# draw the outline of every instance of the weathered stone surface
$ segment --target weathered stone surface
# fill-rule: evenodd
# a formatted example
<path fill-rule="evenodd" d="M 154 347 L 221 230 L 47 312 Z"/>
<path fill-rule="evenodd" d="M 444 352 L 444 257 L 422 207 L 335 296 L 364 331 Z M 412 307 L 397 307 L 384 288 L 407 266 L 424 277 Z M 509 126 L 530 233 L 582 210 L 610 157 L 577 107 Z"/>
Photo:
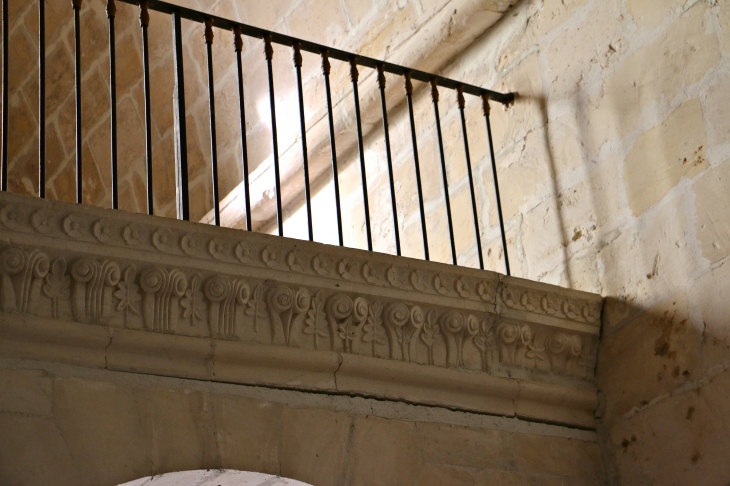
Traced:
<path fill-rule="evenodd" d="M 418 444 L 415 434 L 415 426 L 411 423 L 404 423 L 372 417 L 358 417 L 354 422 L 354 428 L 351 445 L 354 454 L 348 459 L 345 484 L 352 485 L 376 485 L 411 484 L 417 472 L 419 463 Z"/>
<path fill-rule="evenodd" d="M 598 377 L 601 389 L 606 394 L 606 406 L 604 421 L 609 424 L 635 407 L 644 406 L 656 398 L 701 375 L 700 349 L 695 330 L 689 320 L 686 294 L 681 292 L 654 308 L 644 312 L 636 319 L 624 325 L 603 340 L 599 354 Z"/>
<path fill-rule="evenodd" d="M 514 469 L 515 463 L 512 456 L 514 444 L 509 439 L 507 435 L 497 431 L 490 431 L 436 424 L 421 423 L 416 425 L 419 447 L 422 461 L 430 463 L 477 468 Z"/>
<path fill-rule="evenodd" d="M 693 186 L 695 196 L 695 209 L 697 216 L 695 225 L 703 256 L 711 262 L 716 262 L 726 257 L 730 251 L 730 241 L 729 222 L 727 216 L 727 209 L 730 205 L 730 200 L 726 189 L 730 178 L 730 165 L 726 162 L 720 166 L 710 169 L 697 180 Z"/>
<path fill-rule="evenodd" d="M 256 401 L 232 395 L 215 395 L 211 397 L 217 431 L 217 441 L 220 452 L 222 465 L 226 468 L 261 472 L 278 475 L 281 458 L 281 448 L 279 426 L 282 416 L 282 409 L 280 405 L 263 401 Z"/>
<path fill-rule="evenodd" d="M 52 378 L 42 371 L 26 370 L 2 370 L 0 374 L 0 388 L 3 392 L 0 396 L 0 411 L 34 415 L 49 416 L 52 412 L 52 397 L 53 387 Z"/>
<path fill-rule="evenodd" d="M 661 1 L 631 0 L 626 0 L 627 10 L 639 27 L 650 29 L 655 27 L 662 23 L 667 16 L 675 13 L 678 8 L 684 4 L 681 0 Z"/>
<path fill-rule="evenodd" d="M 706 152 L 707 140 L 702 115 L 702 108 L 699 100 L 692 100 L 682 104 L 668 116 L 664 122 L 639 136 L 624 163 L 624 179 L 630 206 L 635 216 L 639 216 L 666 196 L 683 177 L 692 178 L 707 168 Z"/>
<path fill-rule="evenodd" d="M 515 434 L 514 439 L 514 446 L 516 451 L 521 451 L 516 455 L 517 469 L 521 473 L 544 474 L 549 474 L 574 477 L 592 480 L 596 478 L 596 471 L 601 470 L 601 454 L 597 444 L 577 440 L 565 439 L 550 441 L 540 437 L 524 434 Z"/>
<path fill-rule="evenodd" d="M 331 485 L 341 484 L 343 476 L 350 436 L 351 420 L 347 414 L 327 411 L 286 409 L 282 417 L 282 440 L 281 475 L 288 477 L 295 477 L 312 484 Z"/>

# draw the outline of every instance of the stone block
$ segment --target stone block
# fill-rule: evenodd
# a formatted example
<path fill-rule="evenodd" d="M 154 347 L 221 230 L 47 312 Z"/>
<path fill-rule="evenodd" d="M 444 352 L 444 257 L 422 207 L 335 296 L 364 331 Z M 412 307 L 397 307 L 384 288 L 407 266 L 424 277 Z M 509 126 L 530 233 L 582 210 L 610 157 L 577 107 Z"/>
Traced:
<path fill-rule="evenodd" d="M 413 423 L 390 420 L 369 416 L 358 416 L 354 421 L 354 427 L 347 464 L 345 485 L 398 485 L 413 484 L 418 472 L 419 463 L 418 444 L 415 434 L 415 427 Z"/>
<path fill-rule="evenodd" d="M 116 484 L 154 473 L 149 446 L 136 409 L 136 402 L 131 388 L 113 383 L 75 378 L 58 378 L 54 379 L 54 420 L 72 456 L 86 458 L 86 467 L 78 469 L 82 479 L 79 483 L 94 484 Z"/>
<path fill-rule="evenodd" d="M 695 211 L 697 216 L 695 226 L 703 257 L 713 263 L 718 261 L 730 254 L 730 220 L 726 209 L 730 206 L 730 197 L 727 193 L 727 185 L 730 180 L 730 160 L 709 170 L 696 181 L 693 186 L 695 197 Z"/>
<path fill-rule="evenodd" d="M 730 373 L 726 371 L 721 374 L 711 378 L 693 390 L 675 394 L 622 420 L 610 429 L 610 444 L 622 484 L 631 486 L 648 483 L 672 485 L 695 484 L 724 484 L 730 476 L 730 464 L 727 460 L 727 451 L 730 446 L 730 424 L 727 413 L 729 407 Z"/>
<path fill-rule="evenodd" d="M 278 474 L 280 470 L 281 448 L 280 425 L 282 417 L 282 409 L 281 405 L 263 401 L 256 401 L 233 395 L 223 395 L 213 394 L 211 397 L 222 466 L 226 468 Z"/>
<path fill-rule="evenodd" d="M 711 146 L 722 144 L 730 141 L 730 121 L 725 115 L 730 109 L 730 101 L 726 95 L 730 90 L 730 79 L 721 76 L 719 81 L 708 89 L 703 104 L 703 110 L 708 140 Z M 726 29 L 730 32 L 730 24 Z"/>
<path fill-rule="evenodd" d="M 49 416 L 52 412 L 52 378 L 45 372 L 41 370 L 27 370 L 18 369 L 14 370 L 0 370 L 0 389 L 4 390 L 0 396 L 0 411 L 34 415 Z"/>
<path fill-rule="evenodd" d="M 707 142 L 701 105 L 699 99 L 693 99 L 682 104 L 675 110 L 660 124 L 640 135 L 624 162 L 624 181 L 630 206 L 635 216 L 640 215 L 660 201 L 685 177 L 691 179 L 707 168 L 706 152 Z"/>
<path fill-rule="evenodd" d="M 599 352 L 598 375 L 599 387 L 607 397 L 604 420 L 607 424 L 627 413 L 634 407 L 641 407 L 656 398 L 701 375 L 698 337 L 689 320 L 686 294 L 681 292 L 646 312 L 603 339 Z"/>
<path fill-rule="evenodd" d="M 473 468 L 488 468 L 510 470 L 514 470 L 516 466 L 515 459 L 517 452 L 514 448 L 509 434 L 495 429 L 480 429 L 433 423 L 417 423 L 416 426 L 421 460 L 426 463 L 430 463 Z"/>
<path fill-rule="evenodd" d="M 730 316 L 730 309 L 727 304 L 730 300 L 730 291 L 725 283 L 730 280 L 730 263 L 723 261 L 722 263 L 709 271 L 690 284 L 689 296 L 692 307 L 701 315 L 701 322 L 696 323 L 697 328 L 695 332 L 701 337 L 702 355 L 702 365 L 706 372 L 717 366 L 723 366 L 730 358 Z"/>
<path fill-rule="evenodd" d="M 649 0 L 627 0 L 626 7 L 629 13 L 633 18 L 635 23 L 641 28 L 652 29 L 663 23 L 666 17 L 674 13 L 680 7 L 685 3 L 681 0 Z"/>
<path fill-rule="evenodd" d="M 325 410 L 286 408 L 281 417 L 281 475 L 317 485 L 335 485 L 342 484 L 348 450 L 352 420 L 346 413 Z"/>
<path fill-rule="evenodd" d="M 476 484 L 483 486 L 566 486 L 566 482 L 567 478 L 553 476 L 537 475 L 532 475 L 506 471 L 489 469 L 483 469 L 474 475 L 476 480 Z"/>
<path fill-rule="evenodd" d="M 514 447 L 516 452 L 517 471 L 530 474 L 545 474 L 590 479 L 600 479 L 602 475 L 602 462 L 600 449 L 597 442 L 588 442 L 580 440 L 518 433 L 514 435 Z"/>
<path fill-rule="evenodd" d="M 136 387 L 131 391 L 134 398 L 134 409 L 145 438 L 139 445 L 147 444 L 154 472 L 171 472 L 188 469 L 212 469 L 221 467 L 222 463 L 218 446 L 217 424 L 214 418 L 210 395 L 203 392 L 157 387 Z"/>
<path fill-rule="evenodd" d="M 67 445 L 67 440 L 52 419 L 22 416 L 16 414 L 0 413 L 0 473 L 0 483 L 7 485 L 44 485 L 73 486 L 85 483 L 80 466 L 74 459 L 73 454 Z M 95 482 L 86 480 L 87 485 Z"/>
<path fill-rule="evenodd" d="M 472 473 L 468 470 L 450 466 L 431 464 L 427 463 L 420 466 L 418 476 L 416 479 L 415 486 L 433 486 L 450 485 L 469 486 L 477 484 Z"/>
<path fill-rule="evenodd" d="M 715 33 L 706 33 L 705 14 L 707 10 L 707 2 L 697 2 L 667 29 L 661 37 L 652 43 L 638 49 L 622 62 L 605 80 L 601 97 L 591 101 L 592 110 L 588 116 L 588 147 L 591 153 L 597 153 L 604 143 L 617 137 L 623 138 L 634 132 L 645 118 L 645 109 L 657 103 L 670 103 L 679 92 L 701 80 L 707 71 L 717 65 L 720 60 L 718 41 Z"/>

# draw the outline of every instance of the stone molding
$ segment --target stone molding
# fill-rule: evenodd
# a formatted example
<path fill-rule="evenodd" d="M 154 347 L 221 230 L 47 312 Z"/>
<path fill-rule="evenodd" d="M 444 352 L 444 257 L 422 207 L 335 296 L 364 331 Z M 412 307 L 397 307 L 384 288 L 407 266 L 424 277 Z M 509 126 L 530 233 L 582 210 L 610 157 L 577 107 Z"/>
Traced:
<path fill-rule="evenodd" d="M 477 270 L 216 227 L 2 193 L 0 197 L 0 309 L 3 356 L 66 361 L 98 367 L 182 377 L 359 394 L 590 427 L 597 402 L 593 373 L 600 323 L 601 297 Z"/>

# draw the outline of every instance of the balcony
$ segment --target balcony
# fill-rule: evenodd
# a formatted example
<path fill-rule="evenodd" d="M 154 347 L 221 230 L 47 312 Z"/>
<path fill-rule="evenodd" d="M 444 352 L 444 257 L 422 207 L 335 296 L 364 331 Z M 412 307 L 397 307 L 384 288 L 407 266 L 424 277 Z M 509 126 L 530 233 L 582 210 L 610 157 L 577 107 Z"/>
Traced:
<path fill-rule="evenodd" d="M 143 80 L 140 93 L 145 107 L 144 142 L 146 215 L 125 212 L 119 144 L 130 135 L 119 128 L 126 115 L 117 111 L 113 0 L 106 6 L 110 31 L 110 118 L 110 209 L 46 199 L 45 56 L 41 47 L 40 78 L 38 197 L 9 193 L 8 133 L 13 137 L 8 97 L 8 38 L 4 41 L 2 185 L 0 196 L 0 354 L 4 357 L 55 361 L 88 367 L 196 379 L 372 397 L 593 429 L 598 402 L 594 376 L 602 303 L 601 297 L 499 274 L 509 263 L 489 121 L 490 103 L 509 103 L 514 96 L 249 26 L 154 0 L 140 5 Z M 217 127 L 213 43 L 214 35 L 231 35 L 238 76 L 233 99 L 241 117 L 241 182 L 225 197 L 219 186 L 219 161 Z M 173 21 L 174 94 L 169 132 L 174 134 L 173 150 L 156 158 L 157 120 L 153 119 L 148 28 L 156 15 Z M 244 35 L 253 38 L 266 60 L 272 153 L 251 169 L 246 146 L 250 139 L 261 145 L 263 137 L 247 135 L 242 57 Z M 207 91 L 188 105 L 208 108 L 210 155 L 195 163 L 186 132 L 200 120 L 186 116 L 186 70 L 183 52 L 183 23 L 198 33 L 208 78 Z M 300 155 L 278 149 L 276 96 L 273 65 L 274 45 L 293 49 L 297 87 Z M 87 202 L 89 184 L 83 175 L 84 115 L 81 65 L 81 1 L 74 4 L 75 114 L 74 193 L 77 203 Z M 391 150 L 388 116 L 394 76 L 405 86 L 405 99 L 395 102 L 407 125 L 405 148 Z M 383 149 L 378 168 L 368 165 L 374 102 L 361 107 L 360 91 L 380 95 Z M 349 109 L 330 93 L 330 59 L 343 62 L 351 84 Z M 302 52 L 318 55 L 323 77 L 307 91 L 302 86 Z M 313 127 L 305 113 L 305 98 L 320 85 L 326 110 Z M 492 203 L 478 197 L 471 157 L 495 184 Z M 434 112 L 433 125 L 417 131 L 413 104 L 417 96 Z M 171 201 L 154 192 L 160 174 L 175 174 Z M 405 171 L 400 177 L 414 193 L 399 207 L 393 168 Z M 481 135 L 469 139 L 466 113 L 480 108 Z M 202 176 L 210 180 L 211 209 L 192 188 Z M 437 171 L 419 170 L 426 139 Z M 457 138 L 464 164 L 456 166 L 447 145 Z M 450 93 L 452 112 L 440 117 L 441 91 Z M 315 227 L 328 229 L 332 245 L 317 241 Z M 287 232 L 285 222 L 298 222 L 302 231 Z M 367 176 L 374 175 L 376 191 L 368 191 Z M 442 136 L 441 120 L 448 120 L 450 131 Z M 473 158 L 469 141 L 484 155 Z M 318 197 L 328 213 L 315 212 Z M 496 251 L 483 251 L 483 236 Z M 338 173 L 344 158 L 347 175 Z"/>

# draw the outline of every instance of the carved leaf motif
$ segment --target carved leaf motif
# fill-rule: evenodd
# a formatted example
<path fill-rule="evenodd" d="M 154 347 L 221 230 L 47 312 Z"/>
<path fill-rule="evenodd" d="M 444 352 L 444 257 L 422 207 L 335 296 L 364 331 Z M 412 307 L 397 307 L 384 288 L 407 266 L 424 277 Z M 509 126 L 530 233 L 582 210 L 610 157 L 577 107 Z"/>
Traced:
<path fill-rule="evenodd" d="M 305 327 L 302 332 L 307 335 L 313 335 L 315 349 L 318 349 L 319 343 L 319 338 L 325 338 L 330 335 L 327 329 L 327 324 L 323 317 L 323 313 L 325 302 L 322 291 L 320 291 L 312 297 L 310 308 L 307 312 L 307 317 L 305 321 Z"/>
<path fill-rule="evenodd" d="M 106 219 L 102 218 L 95 223 L 92 228 L 94 236 L 98 239 L 97 240 L 103 243 L 108 243 L 117 236 L 117 230 L 113 223 Z"/>
<path fill-rule="evenodd" d="M 428 361 L 429 365 L 434 365 L 433 347 L 437 339 L 440 335 L 440 327 L 434 311 L 429 311 L 426 319 L 422 327 L 420 335 L 421 340 L 426 344 L 428 352 Z"/>
<path fill-rule="evenodd" d="M 192 279 L 189 287 L 180 303 L 182 308 L 184 309 L 182 315 L 185 319 L 190 318 L 190 325 L 195 326 L 196 319 L 204 319 L 206 306 L 203 293 L 201 290 L 202 283 L 202 279 L 199 274 L 195 274 Z"/>
<path fill-rule="evenodd" d="M 59 258 L 53 262 L 48 273 L 45 278 L 45 283 L 42 288 L 45 295 L 51 299 L 52 303 L 52 312 L 54 318 L 58 318 L 60 314 L 60 301 L 69 299 L 70 295 L 70 290 L 71 278 L 66 274 L 67 266 L 65 259 Z"/>
<path fill-rule="evenodd" d="M 252 260 L 250 256 L 251 250 L 247 245 L 245 245 L 240 241 L 236 246 L 234 251 L 236 257 L 240 262 L 245 263 L 252 263 Z"/>
<path fill-rule="evenodd" d="M 196 234 L 193 233 L 182 236 L 180 241 L 180 245 L 184 253 L 190 256 L 196 256 L 200 254 L 203 249 L 203 242 L 201 237 Z"/>
<path fill-rule="evenodd" d="M 263 298 L 263 287 L 261 283 L 255 288 L 251 298 L 248 300 L 245 314 L 254 319 L 254 332 L 258 332 L 258 323 L 259 319 L 268 319 L 267 306 Z"/>
<path fill-rule="evenodd" d="M 426 290 L 426 285 L 423 283 L 419 274 L 417 271 L 413 271 L 410 275 L 410 281 L 413 287 L 417 290 L 422 291 L 422 292 Z"/>
<path fill-rule="evenodd" d="M 64 219 L 63 224 L 64 231 L 71 237 L 77 239 L 83 237 L 85 232 L 87 228 L 87 224 L 85 220 L 80 216 L 75 214 L 71 214 Z"/>
<path fill-rule="evenodd" d="M 51 225 L 51 212 L 48 208 L 44 208 L 35 212 L 31 217 L 31 223 L 34 228 L 40 233 L 45 234 L 50 233 L 53 229 Z"/>
<path fill-rule="evenodd" d="M 133 223 L 125 227 L 123 231 L 123 237 L 126 243 L 131 246 L 137 246 L 141 244 L 144 238 L 145 234 L 143 229 L 139 224 Z"/>
<path fill-rule="evenodd" d="M 138 303 L 142 300 L 139 294 L 139 287 L 134 281 L 136 273 L 136 269 L 134 266 L 130 266 L 125 270 L 123 279 L 121 279 L 117 286 L 117 289 L 114 293 L 114 297 L 119 301 L 117 305 L 117 311 L 124 312 L 126 319 L 128 311 L 136 315 L 140 314 Z"/>
<path fill-rule="evenodd" d="M 367 343 L 371 343 L 373 347 L 373 354 L 375 344 L 385 344 L 386 340 L 386 332 L 382 325 L 382 313 L 383 305 L 379 300 L 369 306 L 367 320 L 363 328 L 363 335 L 362 340 Z"/>
<path fill-rule="evenodd" d="M 304 271 L 302 267 L 299 263 L 298 257 L 294 251 L 291 251 L 287 256 L 287 264 L 289 268 L 293 271 L 300 272 Z"/>
<path fill-rule="evenodd" d="M 165 252 L 170 252 L 172 249 L 173 239 L 173 235 L 171 231 L 165 228 L 157 230 L 152 237 L 153 245 L 159 250 Z"/>
<path fill-rule="evenodd" d="M 13 229 L 20 227 L 24 223 L 25 214 L 23 208 L 19 206 L 15 205 L 7 205 L 0 208 L 0 221 L 7 227 Z"/>

